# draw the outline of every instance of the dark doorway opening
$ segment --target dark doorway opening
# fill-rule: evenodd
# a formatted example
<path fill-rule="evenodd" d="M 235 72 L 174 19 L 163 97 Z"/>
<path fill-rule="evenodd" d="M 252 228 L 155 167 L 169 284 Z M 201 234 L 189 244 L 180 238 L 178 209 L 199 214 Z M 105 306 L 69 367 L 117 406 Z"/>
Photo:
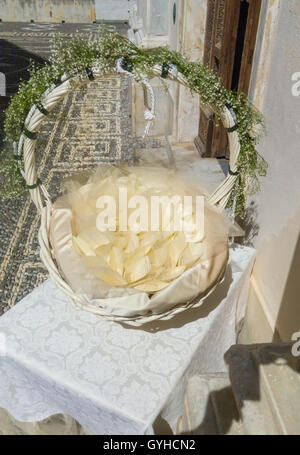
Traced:
<path fill-rule="evenodd" d="M 208 0 L 207 11 L 204 57 L 204 64 L 209 67 L 218 74 L 226 88 L 241 91 L 247 95 L 249 89 L 255 45 L 262 0 Z M 215 124 L 213 110 L 207 108 L 201 108 L 198 134 L 194 141 L 201 156 L 208 157 L 229 158 L 227 134 L 223 126 Z"/>
<path fill-rule="evenodd" d="M 242 1 L 240 5 L 240 10 L 238 26 L 237 35 L 235 54 L 234 62 L 232 79 L 231 88 L 233 90 L 238 90 L 239 81 L 242 61 L 246 32 L 247 23 L 249 10 L 249 3 L 246 1 Z"/>

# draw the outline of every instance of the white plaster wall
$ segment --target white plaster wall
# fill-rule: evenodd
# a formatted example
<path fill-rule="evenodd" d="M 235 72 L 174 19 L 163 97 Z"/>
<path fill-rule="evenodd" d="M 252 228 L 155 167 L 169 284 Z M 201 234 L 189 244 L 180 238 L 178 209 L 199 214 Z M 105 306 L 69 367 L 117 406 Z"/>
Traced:
<path fill-rule="evenodd" d="M 169 44 L 169 5 L 171 0 L 136 0 L 136 18 L 139 25 L 141 39 L 136 41 L 137 44 L 143 47 L 148 48 Z"/>
<path fill-rule="evenodd" d="M 207 0 L 137 0 L 137 18 L 142 20 L 144 37 L 141 43 L 142 46 L 149 47 L 168 44 L 171 49 L 183 52 L 193 60 L 203 60 L 206 17 Z M 198 128 L 200 109 L 199 96 L 191 94 L 190 90 L 173 83 L 168 83 L 170 95 L 174 109 L 173 114 L 171 109 L 167 109 L 173 117 L 171 121 L 173 125 L 172 129 L 171 140 L 178 142 L 193 142 L 198 132 Z M 175 24 L 173 20 L 173 11 L 175 3 L 177 12 Z M 155 128 L 152 129 L 153 134 L 157 134 Z"/>
<path fill-rule="evenodd" d="M 149 34 L 158 36 L 163 35 L 168 35 L 169 29 L 169 23 L 168 12 L 169 0 L 151 0 L 151 17 L 149 30 Z"/>
<path fill-rule="evenodd" d="M 206 19 L 207 5 L 207 0 L 184 0 L 184 10 L 183 33 L 181 46 L 183 51 L 193 60 L 200 59 L 202 62 L 204 50 L 205 32 Z"/>
<path fill-rule="evenodd" d="M 129 17 L 129 8 L 133 6 L 134 1 L 124 0 L 95 0 L 95 8 L 96 20 L 113 21 L 128 21 Z"/>
<path fill-rule="evenodd" d="M 147 26 L 147 7 L 148 1 L 146 0 L 137 0 L 137 13 L 138 17 L 142 19 L 143 23 L 143 26 L 146 30 Z"/>
<path fill-rule="evenodd" d="M 268 133 L 259 146 L 261 152 L 270 165 L 267 178 L 262 180 L 262 191 L 255 199 L 257 210 L 257 221 L 260 231 L 254 242 L 259 251 L 253 274 L 253 281 L 270 324 L 273 329 L 277 326 L 280 336 L 285 340 L 290 339 L 291 333 L 300 329 L 300 267 L 299 263 L 300 251 L 299 243 L 300 211 L 300 121 L 300 97 L 294 97 L 291 92 L 292 82 L 292 74 L 300 71 L 300 0 L 269 0 L 265 26 L 265 41 L 262 45 L 258 71 L 254 71 L 256 80 L 251 82 L 254 87 L 254 103 L 261 108 L 265 117 Z"/>
<path fill-rule="evenodd" d="M 179 44 L 181 52 L 184 52 L 192 60 L 198 60 L 202 62 L 204 50 L 205 31 L 207 4 L 207 0 L 185 0 L 184 4 L 182 30 L 179 34 Z M 198 133 L 199 118 L 200 112 L 200 101 L 198 95 L 192 94 L 189 89 L 180 86 L 179 91 L 177 130 L 177 140 L 180 142 L 192 142 Z"/>
<path fill-rule="evenodd" d="M 169 45 L 171 49 L 176 51 L 178 50 L 179 42 L 178 30 L 180 29 L 180 23 L 182 12 L 182 0 L 171 0 L 169 1 L 168 10 L 168 18 L 169 28 L 168 32 L 169 40 Z M 175 4 L 176 15 L 175 16 L 175 22 L 174 24 L 173 15 L 173 10 Z"/>
<path fill-rule="evenodd" d="M 162 82 L 160 78 L 152 78 L 151 84 L 154 91 L 155 101 L 155 118 L 152 124 L 149 132 L 149 136 L 168 136 L 172 134 L 172 121 L 174 109 L 172 97 L 167 89 L 166 84 Z M 141 84 L 134 83 L 132 88 L 133 104 L 133 113 L 134 117 L 133 126 L 133 131 L 136 136 L 139 137 L 143 136 L 146 124 L 147 123 L 144 118 L 144 112 L 145 108 L 144 103 L 143 89 Z"/>
<path fill-rule="evenodd" d="M 38 22 L 59 22 L 63 20 L 74 23 L 87 22 L 87 23 L 95 20 L 95 0 L 0 0 L 0 18 L 4 21 L 28 22 L 32 19 Z"/>
<path fill-rule="evenodd" d="M 136 22 L 142 25 L 142 40 L 138 44 L 146 48 L 159 46 L 168 44 L 172 49 L 177 50 L 177 27 L 178 21 L 174 24 L 172 18 L 172 10 L 174 2 L 178 4 L 183 0 L 137 0 L 137 11 Z M 156 105 L 155 112 L 156 116 L 149 133 L 152 137 L 162 135 L 171 136 L 176 128 L 174 120 L 174 104 L 177 104 L 177 95 L 178 89 L 176 84 L 166 81 L 162 84 L 156 77 L 150 81 L 155 93 Z M 133 91 L 133 126 L 135 134 L 140 137 L 143 134 L 145 125 L 144 116 L 144 109 L 142 90 L 140 86 L 134 84 Z M 167 90 L 169 87 L 169 94 Z"/>
<path fill-rule="evenodd" d="M 137 0 L 137 16 L 138 20 L 142 20 L 143 38 L 140 44 L 146 47 L 150 47 L 168 44 L 172 50 L 183 52 L 193 60 L 198 60 L 202 61 L 203 57 L 205 32 L 207 0 Z M 167 108 L 167 110 L 172 116 L 171 122 L 173 125 L 171 133 L 171 140 L 178 142 L 193 142 L 198 132 L 200 105 L 198 95 L 191 94 L 190 90 L 173 83 L 168 83 L 169 91 L 172 102 L 172 109 Z M 174 24 L 173 17 L 173 9 L 175 4 L 176 6 L 176 19 Z M 151 131 L 156 134 L 155 128 Z"/>

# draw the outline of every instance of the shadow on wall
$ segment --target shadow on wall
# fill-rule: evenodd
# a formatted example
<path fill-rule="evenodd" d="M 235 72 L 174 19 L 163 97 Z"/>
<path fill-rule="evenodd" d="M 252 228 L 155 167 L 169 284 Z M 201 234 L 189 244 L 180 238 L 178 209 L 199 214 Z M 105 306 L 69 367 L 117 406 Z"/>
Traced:
<path fill-rule="evenodd" d="M 0 145 L 3 138 L 3 125 L 5 109 L 8 107 L 11 96 L 17 92 L 19 85 L 22 80 L 29 80 L 29 71 L 28 71 L 31 61 L 42 65 L 47 61 L 43 58 L 26 50 L 25 50 L 6 40 L 0 38 L 0 72 L 4 74 L 6 82 L 6 96 L 0 96 Z"/>
<path fill-rule="evenodd" d="M 278 300 L 282 296 L 281 301 L 278 302 L 279 309 L 276 321 L 272 342 L 275 343 L 279 341 L 286 342 L 290 341 L 294 332 L 300 332 L 300 311 L 299 307 L 300 301 L 300 281 L 299 277 L 300 269 L 300 235 L 299 230 L 300 210 L 287 224 L 288 230 L 284 228 L 282 232 L 265 243 L 263 251 L 258 251 L 260 258 L 259 270 L 266 275 L 264 280 L 259 280 L 265 287 L 270 286 L 270 281 L 272 286 L 277 286 L 277 281 L 273 278 L 277 275 L 287 276 L 281 287 L 279 282 L 277 296 L 274 289 L 271 290 Z M 255 240 L 258 235 L 260 227 L 257 222 L 258 214 L 258 207 L 253 201 L 246 212 L 245 220 L 240 220 L 240 224 L 245 231 L 245 238 L 241 239 L 242 243 L 252 247 L 255 243 Z M 294 237 L 288 242 L 288 236 L 291 228 L 297 234 L 297 225 L 298 227 L 298 236 L 290 265 L 285 263 L 282 258 L 282 266 L 280 263 L 281 257 L 287 248 L 292 250 L 294 243 Z M 275 257 L 278 262 L 272 264 Z M 283 240 L 285 247 L 281 245 Z M 237 243 L 241 240 L 237 239 Z M 263 269 L 261 264 L 263 261 Z M 285 268 L 289 265 L 289 269 Z M 259 272 L 255 271 L 256 275 Z"/>
<path fill-rule="evenodd" d="M 299 234 L 293 257 L 290 268 L 283 295 L 276 323 L 276 330 L 273 339 L 273 343 L 279 337 L 284 341 L 291 340 L 292 333 L 300 332 L 300 307 L 299 309 L 300 301 L 300 234 Z"/>
<path fill-rule="evenodd" d="M 240 243 L 253 248 L 255 240 L 258 235 L 259 231 L 259 226 L 257 222 L 258 212 L 258 208 L 256 203 L 253 200 L 249 206 L 248 206 L 246 210 L 244 219 L 238 218 L 238 223 L 242 228 L 245 232 L 245 236 L 240 238 L 235 239 L 236 243 Z"/>

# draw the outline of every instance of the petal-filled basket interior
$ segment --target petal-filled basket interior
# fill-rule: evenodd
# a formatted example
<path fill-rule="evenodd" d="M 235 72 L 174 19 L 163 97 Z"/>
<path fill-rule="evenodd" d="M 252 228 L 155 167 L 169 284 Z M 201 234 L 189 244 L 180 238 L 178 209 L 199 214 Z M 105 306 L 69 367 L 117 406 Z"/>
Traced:
<path fill-rule="evenodd" d="M 92 174 L 73 178 L 65 183 L 65 193 L 53 204 L 50 228 L 50 235 L 53 253 L 62 275 L 76 293 L 83 294 L 94 304 L 101 306 L 108 312 L 128 316 L 144 314 L 150 311 L 156 314 L 205 294 L 222 278 L 228 261 L 228 234 L 230 226 L 229 220 L 207 201 L 207 192 L 196 183 L 189 181 L 177 171 L 159 167 L 102 165 Z"/>

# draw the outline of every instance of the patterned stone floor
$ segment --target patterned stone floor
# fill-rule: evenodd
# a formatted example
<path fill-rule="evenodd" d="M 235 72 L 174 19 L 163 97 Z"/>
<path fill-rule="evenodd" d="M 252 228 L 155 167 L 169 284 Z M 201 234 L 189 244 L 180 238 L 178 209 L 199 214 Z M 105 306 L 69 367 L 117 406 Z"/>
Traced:
<path fill-rule="evenodd" d="M 37 142 L 37 160 L 38 172 L 52 196 L 59 193 L 61 181 L 67 175 L 95 167 L 100 162 L 127 160 L 133 160 L 133 151 L 136 141 L 131 132 L 131 82 L 125 77 L 113 76 L 89 84 L 86 88 L 74 91 L 59 104 L 43 125 Z M 18 200 L 0 201 L 0 314 L 6 311 L 48 277 L 39 257 L 39 248 L 37 240 L 37 232 L 39 225 L 39 218 L 28 196 Z M 98 26 L 93 24 L 76 26 L 71 24 L 46 25 L 32 24 L 0 24 L 0 70 L 8 75 L 8 95 L 14 93 L 21 77 L 27 77 L 26 70 L 30 55 L 43 62 L 49 55 L 49 39 L 55 31 L 63 32 L 68 37 L 75 29 L 87 39 L 94 39 Z M 126 30 L 123 24 L 111 25 L 107 26 L 122 32 Z M 8 100 L 0 98 L 3 107 Z"/>
<path fill-rule="evenodd" d="M 71 34 L 77 34 L 88 40 L 92 40 L 96 34 L 100 24 L 57 24 L 19 23 L 5 23 L 0 22 L 0 72 L 4 73 L 6 77 L 6 87 L 7 97 L 0 96 L 0 112 L 7 107 L 11 95 L 17 91 L 18 85 L 21 79 L 27 79 L 29 75 L 27 71 L 31 60 L 42 63 L 48 59 L 50 52 L 50 41 L 54 34 L 58 32 L 64 36 L 67 40 Z M 127 31 L 128 25 L 120 23 L 114 24 L 101 24 L 111 31 L 117 31 L 123 34 Z"/>
<path fill-rule="evenodd" d="M 51 195 L 56 196 L 60 191 L 61 183 L 64 177 L 74 173 L 93 168 L 99 163 L 105 161 L 118 161 L 132 158 L 133 149 L 130 140 L 130 124 L 129 117 L 130 93 L 128 80 L 117 76 L 113 76 L 89 84 L 87 88 L 75 91 L 63 100 L 43 125 L 37 144 L 37 161 L 38 173 L 47 187 Z M 39 259 L 39 247 L 37 241 L 37 231 L 39 224 L 39 218 L 29 196 L 19 200 L 1 201 L 0 268 L 0 279 L 1 287 L 0 292 L 1 312 L 13 305 L 47 277 L 46 273 Z"/>

